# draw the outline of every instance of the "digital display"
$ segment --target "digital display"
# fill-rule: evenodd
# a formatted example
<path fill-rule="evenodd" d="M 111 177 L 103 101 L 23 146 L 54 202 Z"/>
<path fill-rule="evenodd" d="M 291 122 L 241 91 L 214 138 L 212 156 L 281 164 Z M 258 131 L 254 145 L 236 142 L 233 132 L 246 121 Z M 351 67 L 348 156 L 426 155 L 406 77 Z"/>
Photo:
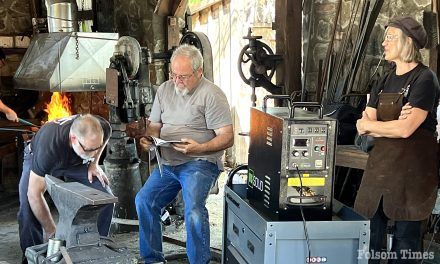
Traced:
<path fill-rule="evenodd" d="M 306 147 L 308 144 L 308 139 L 294 139 L 294 146 L 299 147 Z"/>

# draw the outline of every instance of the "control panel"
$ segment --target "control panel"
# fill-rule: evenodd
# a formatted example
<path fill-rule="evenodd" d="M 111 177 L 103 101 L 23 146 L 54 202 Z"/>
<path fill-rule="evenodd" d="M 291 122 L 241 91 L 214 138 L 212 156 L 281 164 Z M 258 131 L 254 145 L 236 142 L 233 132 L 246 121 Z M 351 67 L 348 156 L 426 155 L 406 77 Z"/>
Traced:
<path fill-rule="evenodd" d="M 326 124 L 315 124 L 311 123 L 309 124 L 291 124 L 290 129 L 290 134 L 288 168 L 290 170 L 325 170 L 326 166 L 326 153 L 328 133 L 328 129 Z"/>

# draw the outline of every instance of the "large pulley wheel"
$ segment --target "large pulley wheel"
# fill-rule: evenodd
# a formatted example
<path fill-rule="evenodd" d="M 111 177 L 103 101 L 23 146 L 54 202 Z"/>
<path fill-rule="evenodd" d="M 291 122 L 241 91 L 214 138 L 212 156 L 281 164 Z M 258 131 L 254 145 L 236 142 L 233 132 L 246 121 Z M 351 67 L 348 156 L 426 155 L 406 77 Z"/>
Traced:
<path fill-rule="evenodd" d="M 127 64 L 126 67 L 127 75 L 130 79 L 135 77 L 139 69 L 140 62 L 141 58 L 141 48 L 139 42 L 135 38 L 128 36 L 122 36 L 118 41 L 115 47 L 115 53 L 124 56 Z"/>
<path fill-rule="evenodd" d="M 238 70 L 239 74 L 242 79 L 247 85 L 251 85 L 251 80 L 253 79 L 258 83 L 259 80 L 265 79 L 270 82 L 272 78 L 275 73 L 276 67 L 275 65 L 269 66 L 265 65 L 264 60 L 269 56 L 274 54 L 271 48 L 266 44 L 261 41 L 256 42 L 256 47 L 251 49 L 249 44 L 245 45 L 241 51 L 239 55 L 238 62 Z M 249 76 L 246 76 L 243 71 L 244 67 L 249 68 Z"/>
<path fill-rule="evenodd" d="M 180 44 L 186 44 L 195 46 L 199 49 L 203 57 L 204 62 L 203 73 L 205 77 L 209 80 L 213 82 L 213 65 L 212 50 L 211 45 L 208 38 L 204 33 L 200 32 L 186 32 L 180 40 Z"/>

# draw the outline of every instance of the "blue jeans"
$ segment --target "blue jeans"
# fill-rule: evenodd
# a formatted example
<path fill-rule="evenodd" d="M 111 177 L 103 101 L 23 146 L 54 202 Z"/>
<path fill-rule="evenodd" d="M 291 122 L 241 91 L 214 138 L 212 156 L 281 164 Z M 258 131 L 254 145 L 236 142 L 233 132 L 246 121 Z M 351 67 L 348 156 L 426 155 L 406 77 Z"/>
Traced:
<path fill-rule="evenodd" d="M 389 264 L 404 264 L 418 263 L 418 260 L 412 259 L 407 259 L 409 255 L 404 252 L 420 252 L 421 247 L 421 221 L 394 221 L 394 234 L 391 252 L 395 252 L 397 259 L 392 259 L 388 260 Z M 384 237 L 385 239 L 387 224 L 389 219 L 386 216 L 383 211 L 382 200 L 375 214 L 371 220 L 370 218 L 371 224 L 370 250 L 377 252 L 382 252 Z M 379 264 L 381 259 L 372 259 L 368 262 L 371 264 Z"/>
<path fill-rule="evenodd" d="M 24 151 L 24 157 L 22 174 L 20 179 L 19 188 L 19 194 L 20 206 L 18 214 L 20 245 L 23 252 L 27 249 L 25 248 L 36 245 L 43 244 L 43 228 L 31 210 L 28 200 L 27 193 L 31 167 L 32 165 L 32 152 L 30 152 L 29 147 L 26 147 Z M 102 188 L 100 181 L 95 178 L 92 183 L 89 182 L 87 177 L 88 165 L 82 165 L 69 168 L 65 173 L 65 177 L 66 181 L 74 181 L 79 182 L 85 185 L 111 194 L 111 189 L 107 186 Z M 110 204 L 105 206 L 101 209 L 97 224 L 99 232 L 101 236 L 108 236 L 110 226 L 111 222 L 114 204 Z"/>
<path fill-rule="evenodd" d="M 217 179 L 220 172 L 216 164 L 202 160 L 191 161 L 177 166 L 171 166 L 163 165 L 163 176 L 160 175 L 160 171 L 156 168 L 152 173 L 145 184 L 137 195 L 135 200 L 139 223 L 139 233 L 140 255 L 147 263 L 165 261 L 162 248 L 161 210 L 175 198 L 181 188 L 185 205 L 184 214 L 187 237 L 186 247 L 189 262 L 193 264 L 198 263 L 209 263 L 211 258 L 210 247 L 209 214 L 205 206 L 210 189 Z"/>

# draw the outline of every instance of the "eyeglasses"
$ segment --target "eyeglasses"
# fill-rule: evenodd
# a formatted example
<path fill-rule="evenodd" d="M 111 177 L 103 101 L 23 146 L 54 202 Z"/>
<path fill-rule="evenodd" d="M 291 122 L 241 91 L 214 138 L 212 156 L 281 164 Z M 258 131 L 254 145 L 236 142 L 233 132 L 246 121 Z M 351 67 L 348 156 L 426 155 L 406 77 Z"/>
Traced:
<path fill-rule="evenodd" d="M 82 143 L 81 143 L 79 139 L 77 139 L 78 142 L 84 152 L 92 152 L 96 151 L 102 147 L 102 145 L 96 148 L 90 149 L 86 149 Z"/>
<path fill-rule="evenodd" d="M 399 36 L 397 35 L 388 34 L 384 36 L 384 41 L 386 42 L 390 42 L 395 40 L 399 38 Z"/>
<path fill-rule="evenodd" d="M 190 74 L 182 75 L 178 75 L 171 72 L 170 74 L 170 78 L 174 80 L 179 79 L 182 81 L 186 81 L 194 75 L 195 71 L 194 71 Z"/>

